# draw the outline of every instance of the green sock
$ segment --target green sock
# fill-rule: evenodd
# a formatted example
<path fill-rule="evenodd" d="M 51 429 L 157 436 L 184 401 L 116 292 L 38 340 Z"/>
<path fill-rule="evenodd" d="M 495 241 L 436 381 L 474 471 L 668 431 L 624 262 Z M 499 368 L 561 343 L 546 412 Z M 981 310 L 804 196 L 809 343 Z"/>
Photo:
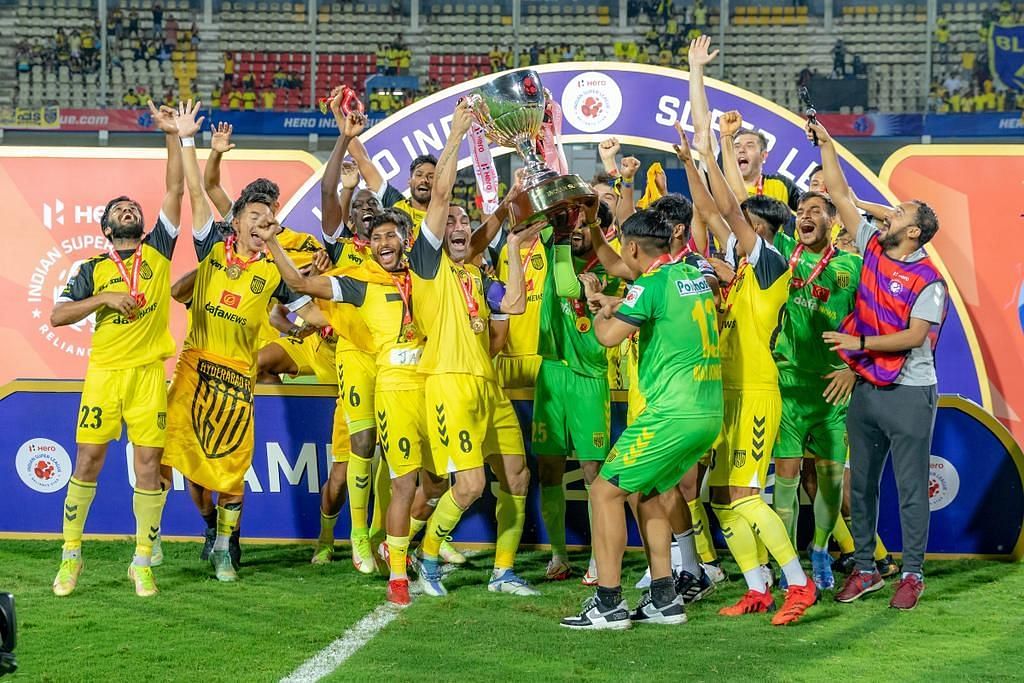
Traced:
<path fill-rule="evenodd" d="M 822 460 L 815 463 L 818 483 L 817 492 L 813 503 L 815 526 L 813 545 L 818 550 L 827 548 L 829 538 L 840 516 L 842 500 L 842 492 L 844 464 Z"/>
<path fill-rule="evenodd" d="M 552 551 L 552 555 L 566 559 L 567 555 L 566 542 L 566 500 L 563 485 L 541 487 L 541 513 Z"/>
<path fill-rule="evenodd" d="M 773 507 L 778 516 L 782 521 L 793 545 L 796 546 L 796 538 L 799 509 L 799 476 L 793 479 L 776 476 L 774 485 L 773 502 Z"/>

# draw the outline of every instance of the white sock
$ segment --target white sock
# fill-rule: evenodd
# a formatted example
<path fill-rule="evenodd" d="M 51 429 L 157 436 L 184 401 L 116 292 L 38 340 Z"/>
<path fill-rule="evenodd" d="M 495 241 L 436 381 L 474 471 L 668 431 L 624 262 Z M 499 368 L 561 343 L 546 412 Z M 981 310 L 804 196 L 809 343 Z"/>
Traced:
<path fill-rule="evenodd" d="M 750 570 L 743 572 L 744 579 L 745 579 L 748 586 L 748 589 L 763 593 L 767 591 L 767 586 L 761 566 L 758 566 Z"/>
<path fill-rule="evenodd" d="M 229 535 L 218 534 L 215 539 L 215 542 L 213 548 L 214 551 L 225 551 L 229 549 Z"/>
<path fill-rule="evenodd" d="M 678 550 L 679 554 L 679 564 L 681 569 L 689 573 L 695 577 L 699 578 L 701 574 L 698 557 L 695 545 L 695 541 L 692 529 L 690 529 L 680 534 L 674 534 L 675 543 L 673 545 L 673 551 Z M 675 558 L 673 555 L 673 565 L 676 566 Z"/>
<path fill-rule="evenodd" d="M 802 567 L 797 557 L 790 561 L 781 567 L 782 570 L 790 587 L 799 586 L 803 586 L 807 584 L 807 576 Z"/>
<path fill-rule="evenodd" d="M 145 566 L 151 566 L 152 562 L 150 557 L 146 557 L 138 555 L 135 555 L 133 559 L 133 564 L 140 567 Z"/>

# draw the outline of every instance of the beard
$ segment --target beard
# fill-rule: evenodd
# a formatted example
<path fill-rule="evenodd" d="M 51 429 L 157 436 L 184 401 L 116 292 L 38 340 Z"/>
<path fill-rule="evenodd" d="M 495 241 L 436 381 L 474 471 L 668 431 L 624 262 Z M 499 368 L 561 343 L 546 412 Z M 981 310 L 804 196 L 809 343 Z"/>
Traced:
<path fill-rule="evenodd" d="M 888 249 L 896 247 L 901 243 L 902 235 L 890 229 L 885 235 L 879 238 L 879 244 L 884 249 Z"/>
<path fill-rule="evenodd" d="M 118 239 L 120 240 L 129 239 L 138 239 L 142 237 L 143 233 L 143 227 L 141 223 L 133 223 L 129 224 L 112 224 L 110 232 L 110 240 Z"/>

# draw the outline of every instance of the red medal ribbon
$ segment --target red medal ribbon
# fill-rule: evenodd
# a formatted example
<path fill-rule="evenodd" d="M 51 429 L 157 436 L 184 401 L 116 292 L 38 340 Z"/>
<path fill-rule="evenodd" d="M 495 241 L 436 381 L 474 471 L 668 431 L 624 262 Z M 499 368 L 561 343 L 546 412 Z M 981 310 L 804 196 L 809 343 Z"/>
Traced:
<path fill-rule="evenodd" d="M 755 196 L 764 196 L 764 180 L 763 175 L 759 175 L 759 176 L 755 184 Z"/>
<path fill-rule="evenodd" d="M 812 283 L 821 274 L 837 251 L 835 245 L 829 244 L 826 250 L 817 264 L 815 264 L 806 280 L 794 276 L 791 281 L 791 289 L 800 289 Z M 795 272 L 795 268 L 805 248 L 803 244 L 799 244 L 794 250 L 789 261 L 789 268 Z"/>
<path fill-rule="evenodd" d="M 392 273 L 391 278 L 398 291 L 404 306 L 403 317 L 403 326 L 411 325 L 413 321 L 410 302 L 411 298 L 412 281 L 407 272 L 403 272 L 401 278 Z"/>
<path fill-rule="evenodd" d="M 473 282 L 471 277 L 465 269 L 458 270 L 458 278 L 470 318 L 477 318 L 479 311 L 479 304 L 472 295 Z"/>
<path fill-rule="evenodd" d="M 537 246 L 540 242 L 540 238 L 536 237 L 529 249 L 525 257 L 522 258 L 522 267 L 525 273 L 526 267 L 532 256 Z"/>
<path fill-rule="evenodd" d="M 108 255 L 110 259 L 115 265 L 123 281 L 128 288 L 129 295 L 135 300 L 138 307 L 145 306 L 145 297 L 139 292 L 139 280 L 142 262 L 142 255 L 143 244 L 141 241 L 130 258 L 134 259 L 130 276 L 124 263 L 117 251 L 111 246 L 108 247 Z"/>
<path fill-rule="evenodd" d="M 225 243 L 225 258 L 228 266 L 237 265 L 243 270 L 247 269 L 249 265 L 256 261 L 261 257 L 260 251 L 247 260 L 243 261 L 237 257 L 234 247 L 236 240 L 236 236 L 232 234 L 227 237 Z"/>
<path fill-rule="evenodd" d="M 644 274 L 648 274 L 652 272 L 663 265 L 676 263 L 685 256 L 686 248 L 676 254 L 665 253 L 658 257 L 647 269 Z"/>

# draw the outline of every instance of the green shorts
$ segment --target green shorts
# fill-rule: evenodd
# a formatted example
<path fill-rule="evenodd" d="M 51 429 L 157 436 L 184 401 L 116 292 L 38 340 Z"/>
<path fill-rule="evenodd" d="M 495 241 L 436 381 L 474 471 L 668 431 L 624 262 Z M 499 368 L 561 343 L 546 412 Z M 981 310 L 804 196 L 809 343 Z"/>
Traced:
<path fill-rule="evenodd" d="M 805 450 L 817 457 L 844 464 L 847 458 L 848 446 L 846 421 L 847 405 L 837 406 L 827 403 L 822 396 L 828 382 L 822 381 L 795 385 L 780 384 L 782 411 L 778 441 L 774 450 L 774 457 L 784 459 L 802 458 Z"/>
<path fill-rule="evenodd" d="M 619 437 L 600 471 L 600 476 L 626 492 L 646 495 L 655 492 L 662 493 L 677 485 L 685 474 L 711 448 L 722 428 L 722 417 L 686 417 L 675 414 L 663 415 L 649 407 Z"/>
<path fill-rule="evenodd" d="M 610 445 L 610 392 L 607 377 L 593 378 L 579 375 L 560 362 L 544 360 L 537 377 L 533 407 L 532 453 L 539 456 L 566 456 L 574 450 L 578 460 L 600 461 L 606 458 Z"/>

